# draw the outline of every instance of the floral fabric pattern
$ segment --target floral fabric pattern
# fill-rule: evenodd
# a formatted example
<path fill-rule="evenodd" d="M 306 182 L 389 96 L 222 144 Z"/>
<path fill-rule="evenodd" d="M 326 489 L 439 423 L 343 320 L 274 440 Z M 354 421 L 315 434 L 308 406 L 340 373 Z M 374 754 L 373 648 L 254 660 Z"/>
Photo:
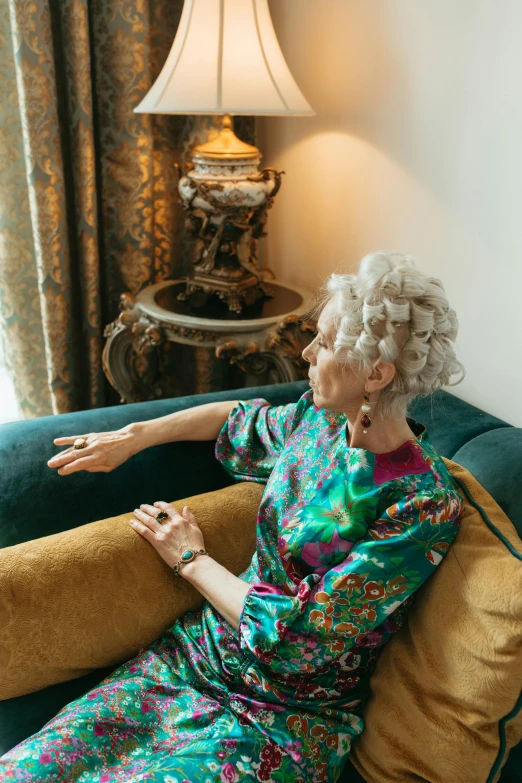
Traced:
<path fill-rule="evenodd" d="M 112 673 L 95 688 L 63 708 L 44 728 L 0 758 L 0 780 L 106 782 L 151 780 L 165 783 L 259 781 L 303 783 L 337 781 L 348 757 L 353 739 L 364 730 L 363 711 L 369 695 L 369 679 L 384 643 L 403 625 L 416 592 L 440 563 L 457 534 L 463 502 L 456 485 L 421 424 L 408 420 L 416 436 L 391 453 L 379 454 L 348 446 L 346 415 L 317 408 L 309 390 L 294 404 L 274 407 L 262 398 L 237 403 L 216 440 L 216 456 L 232 477 L 266 484 L 258 515 L 256 552 L 241 578 L 250 585 L 236 631 L 207 600 L 199 611 L 186 613 L 153 644 Z"/>

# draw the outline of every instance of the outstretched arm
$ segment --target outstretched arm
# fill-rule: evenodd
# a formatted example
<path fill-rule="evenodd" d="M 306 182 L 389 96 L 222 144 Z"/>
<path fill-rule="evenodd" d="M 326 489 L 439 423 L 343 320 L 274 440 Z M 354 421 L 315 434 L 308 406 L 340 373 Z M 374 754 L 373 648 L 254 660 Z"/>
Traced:
<path fill-rule="evenodd" d="M 47 463 L 50 468 L 55 468 L 60 475 L 67 475 L 83 470 L 90 472 L 110 472 L 135 454 L 151 446 L 177 441 L 216 440 L 232 409 L 237 405 L 239 401 L 222 401 L 196 406 L 157 418 L 142 422 L 134 422 L 114 431 L 82 434 L 54 438 L 55 445 L 69 447 L 53 457 Z M 86 446 L 80 450 L 74 449 L 73 444 L 78 437 L 85 440 Z"/>

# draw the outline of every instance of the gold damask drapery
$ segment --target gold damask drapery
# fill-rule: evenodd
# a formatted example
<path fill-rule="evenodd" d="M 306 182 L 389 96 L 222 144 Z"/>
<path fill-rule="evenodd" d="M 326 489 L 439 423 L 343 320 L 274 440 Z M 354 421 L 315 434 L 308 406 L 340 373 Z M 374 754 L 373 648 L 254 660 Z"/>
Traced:
<path fill-rule="evenodd" d="M 177 175 L 173 163 L 186 161 L 194 142 L 205 141 L 215 124 L 211 118 L 133 114 L 133 110 L 154 82 L 172 45 L 182 9 L 183 0 L 0 0 L 0 323 L 7 362 L 22 412 L 26 417 L 66 412 L 115 403 L 118 399 L 104 377 L 101 360 L 104 326 L 117 316 L 119 296 L 124 291 L 137 292 L 143 287 L 174 275 L 189 273 L 189 264 L 183 260 L 183 212 L 177 198 Z M 253 120 L 238 117 L 235 130 L 247 141 L 255 142 Z"/>

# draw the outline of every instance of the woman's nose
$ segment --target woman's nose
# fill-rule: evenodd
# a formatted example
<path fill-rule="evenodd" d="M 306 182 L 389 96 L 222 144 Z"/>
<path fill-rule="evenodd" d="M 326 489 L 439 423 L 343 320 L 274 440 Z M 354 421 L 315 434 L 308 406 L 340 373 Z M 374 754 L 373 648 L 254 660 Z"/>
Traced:
<path fill-rule="evenodd" d="M 312 363 L 313 352 L 310 348 L 310 344 L 303 349 L 302 354 L 302 358 L 309 363 Z"/>

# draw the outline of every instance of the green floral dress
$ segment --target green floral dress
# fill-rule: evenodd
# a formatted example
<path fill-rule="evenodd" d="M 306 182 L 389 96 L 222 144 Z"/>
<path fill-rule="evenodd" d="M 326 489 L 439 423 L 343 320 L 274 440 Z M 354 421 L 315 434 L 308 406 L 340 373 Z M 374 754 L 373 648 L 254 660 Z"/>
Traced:
<path fill-rule="evenodd" d="M 368 681 L 383 644 L 403 625 L 416 592 L 441 561 L 457 534 L 463 501 L 452 478 L 421 424 L 407 420 L 416 436 L 391 452 L 379 454 L 348 446 L 346 415 L 317 408 L 310 389 L 296 403 L 274 407 L 261 398 L 240 402 L 231 412 L 216 441 L 216 457 L 234 479 L 266 483 L 257 520 L 257 549 L 249 567 L 240 577 L 250 585 L 236 630 L 206 600 L 201 610 L 186 613 L 152 645 L 113 672 L 97 687 L 65 707 L 45 727 L 0 758 L 0 781 L 69 781 L 105 783 L 148 780 L 175 783 L 257 781 L 303 783 L 338 781 L 354 739 L 364 730 L 362 714 L 369 695 Z"/>

